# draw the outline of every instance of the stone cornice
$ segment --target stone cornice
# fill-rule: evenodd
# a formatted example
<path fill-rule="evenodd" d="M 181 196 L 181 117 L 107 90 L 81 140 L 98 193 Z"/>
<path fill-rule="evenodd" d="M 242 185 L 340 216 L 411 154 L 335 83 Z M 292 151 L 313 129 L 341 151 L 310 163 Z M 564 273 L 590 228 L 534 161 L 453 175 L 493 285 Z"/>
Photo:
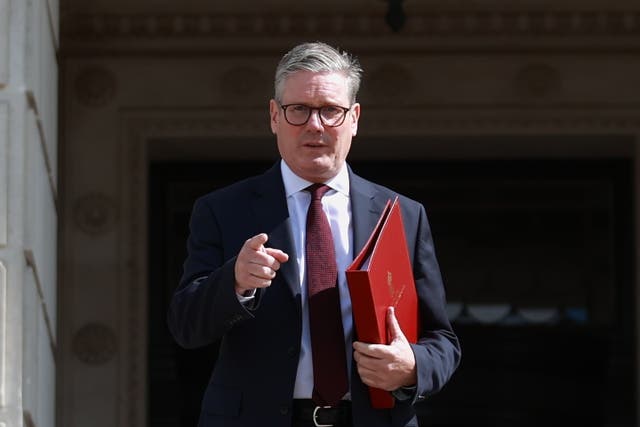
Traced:
<path fill-rule="evenodd" d="M 176 43 L 197 41 L 205 43 L 191 48 L 232 48 L 244 43 L 260 48 L 279 45 L 283 39 L 304 39 L 347 40 L 354 44 L 360 42 L 371 45 L 373 39 L 391 47 L 413 42 L 432 47 L 451 47 L 451 43 L 463 46 L 476 46 L 480 43 L 511 45 L 528 41 L 532 46 L 554 40 L 564 46 L 569 45 L 597 48 L 603 44 L 620 49 L 640 46 L 640 9 L 633 10 L 498 11 L 443 11 L 409 15 L 405 27 L 395 34 L 386 26 L 383 14 L 350 14 L 338 15 L 306 14 L 302 15 L 226 14 L 222 15 L 206 14 L 159 15 L 155 14 L 67 14 L 62 16 L 62 37 L 67 46 L 77 47 L 108 42 L 127 41 L 113 48 L 135 48 L 135 42 L 143 43 L 145 48 L 150 48 L 149 42 L 170 40 Z M 169 43 L 165 50 L 177 47 Z"/>
<path fill-rule="evenodd" d="M 543 109 L 535 110 L 527 109 L 507 111 L 500 109 L 479 108 L 440 112 L 425 110 L 416 110 L 409 114 L 387 110 L 369 111 L 365 126 L 358 133 L 359 137 L 370 138 L 396 136 L 454 135 L 509 134 L 587 134 L 591 135 L 636 134 L 640 131 L 640 117 L 638 108 L 593 109 Z M 220 110 L 182 110 L 157 112 L 137 111 L 127 111 L 123 122 L 130 138 L 145 142 L 175 138 L 181 141 L 200 139 L 210 141 L 220 138 L 273 138 L 265 124 L 263 115 L 256 112 L 240 113 L 230 117 Z M 215 151 L 217 156 L 234 155 L 247 155 L 243 149 L 228 146 Z"/>

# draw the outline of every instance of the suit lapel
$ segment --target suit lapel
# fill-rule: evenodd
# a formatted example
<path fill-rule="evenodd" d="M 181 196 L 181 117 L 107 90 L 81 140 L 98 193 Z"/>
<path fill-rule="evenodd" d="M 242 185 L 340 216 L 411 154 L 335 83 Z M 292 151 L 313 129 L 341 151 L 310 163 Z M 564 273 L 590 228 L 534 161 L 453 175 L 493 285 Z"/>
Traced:
<path fill-rule="evenodd" d="M 296 253 L 291 232 L 291 226 L 284 187 L 280 169 L 280 163 L 278 162 L 258 180 L 252 205 L 254 215 L 260 225 L 259 232 L 265 232 L 270 236 L 266 246 L 279 249 L 287 253 L 290 261 L 283 264 L 277 274 L 286 282 L 293 295 L 300 294 L 300 286 L 297 279 L 299 275 L 296 260 Z"/>
<path fill-rule="evenodd" d="M 289 255 L 290 262 L 283 263 L 278 273 L 284 280 L 294 296 L 300 293 L 299 273 L 296 261 L 297 256 L 292 236 L 291 225 L 279 161 L 270 169 L 258 180 L 255 190 L 255 196 L 252 201 L 253 212 L 260 225 L 258 232 L 265 232 L 270 236 L 266 246 L 280 249 Z M 351 207 L 352 211 L 353 231 L 354 257 L 358 254 L 365 244 L 379 219 L 387 200 L 383 200 L 375 186 L 355 174 L 349 168 Z"/>
<path fill-rule="evenodd" d="M 377 189 L 370 182 L 363 179 L 356 175 L 349 169 L 350 177 L 350 195 L 352 207 L 354 258 L 361 251 L 378 221 L 381 214 L 387 201 L 382 199 L 378 193 Z"/>

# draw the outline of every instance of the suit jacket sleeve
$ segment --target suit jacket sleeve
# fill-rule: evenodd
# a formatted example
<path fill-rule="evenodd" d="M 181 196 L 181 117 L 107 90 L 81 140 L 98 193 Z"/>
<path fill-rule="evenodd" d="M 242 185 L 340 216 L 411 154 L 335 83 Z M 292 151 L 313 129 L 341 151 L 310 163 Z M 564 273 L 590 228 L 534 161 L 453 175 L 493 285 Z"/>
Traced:
<path fill-rule="evenodd" d="M 433 241 L 430 228 L 424 208 L 420 203 L 410 214 L 415 217 L 417 225 L 417 232 L 414 251 L 414 277 L 416 285 L 421 319 L 421 331 L 417 344 L 412 345 L 416 360 L 417 374 L 417 388 L 414 402 L 438 391 L 445 385 L 459 364 L 461 356 L 461 352 L 459 342 L 450 324 L 446 311 L 446 302 L 444 286 L 436 258 Z"/>
<path fill-rule="evenodd" d="M 187 242 L 188 256 L 184 264 L 184 272 L 178 288 L 175 292 L 171 301 L 168 314 L 169 329 L 177 342 L 185 348 L 193 348 L 206 345 L 219 340 L 234 324 L 254 316 L 238 300 L 235 291 L 235 279 L 234 268 L 237 250 L 231 252 L 223 240 L 223 234 L 210 200 L 206 196 L 195 203 L 190 222 L 190 235 Z"/>

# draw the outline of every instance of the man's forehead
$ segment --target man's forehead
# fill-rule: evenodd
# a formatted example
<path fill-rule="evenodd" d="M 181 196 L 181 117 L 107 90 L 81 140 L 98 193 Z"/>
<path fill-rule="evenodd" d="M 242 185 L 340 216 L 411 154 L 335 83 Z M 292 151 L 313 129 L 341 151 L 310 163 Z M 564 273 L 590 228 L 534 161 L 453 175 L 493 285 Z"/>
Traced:
<path fill-rule="evenodd" d="M 337 72 L 319 72 L 299 71 L 290 75 L 285 81 L 283 87 L 283 96 L 289 92 L 293 92 L 297 94 L 307 93 L 308 94 L 319 94 L 328 93 L 339 96 L 343 94 L 347 97 L 349 89 L 347 78 L 343 73 Z"/>

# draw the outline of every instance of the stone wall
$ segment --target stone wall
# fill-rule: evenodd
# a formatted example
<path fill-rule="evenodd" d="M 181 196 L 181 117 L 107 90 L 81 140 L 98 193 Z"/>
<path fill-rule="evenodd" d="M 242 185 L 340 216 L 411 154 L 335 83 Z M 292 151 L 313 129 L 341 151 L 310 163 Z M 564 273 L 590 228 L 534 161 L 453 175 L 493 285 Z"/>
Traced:
<path fill-rule="evenodd" d="M 640 13 L 634 3 L 614 7 L 603 1 L 549 3 L 529 2 L 525 5 L 499 1 L 487 2 L 486 10 L 434 7 L 432 2 L 412 2 L 428 9 L 411 14 L 404 30 L 395 35 L 384 25 L 382 1 L 370 1 L 375 6 L 360 10 L 343 1 L 344 8 L 314 14 L 296 10 L 284 13 L 235 10 L 239 3 L 189 2 L 184 11 L 169 3 L 159 12 L 151 1 L 87 2 L 69 0 L 62 24 L 61 121 L 61 233 L 60 339 L 58 417 L 60 426 L 146 426 L 147 422 L 147 361 L 149 269 L 148 260 L 148 167 L 153 160 L 265 160 L 276 154 L 268 124 L 267 106 L 273 69 L 283 50 L 302 40 L 321 39 L 357 52 L 366 70 L 362 93 L 363 115 L 352 159 L 533 158 L 628 158 L 638 160 L 640 73 Z M 234 10 L 210 10 L 212 4 Z M 286 9 L 287 1 L 272 1 Z"/>
<path fill-rule="evenodd" d="M 57 220 L 58 216 L 57 173 L 57 149 L 58 11 L 58 0 L 0 0 L 0 426 L 53 426 L 55 422 L 55 384 L 57 289 Z"/>

